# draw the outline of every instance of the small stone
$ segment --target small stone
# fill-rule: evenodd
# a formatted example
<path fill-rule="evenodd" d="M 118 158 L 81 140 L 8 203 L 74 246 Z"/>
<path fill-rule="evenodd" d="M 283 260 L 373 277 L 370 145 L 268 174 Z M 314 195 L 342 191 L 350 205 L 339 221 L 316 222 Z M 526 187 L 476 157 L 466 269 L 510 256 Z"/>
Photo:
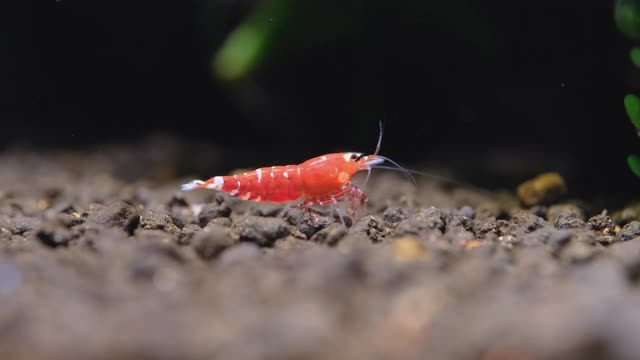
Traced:
<path fill-rule="evenodd" d="M 517 194 L 520 201 L 527 206 L 531 206 L 541 204 L 547 204 L 555 201 L 565 194 L 567 191 L 567 186 L 562 176 L 555 172 L 548 172 L 540 175 L 521 184 L 517 188 Z"/>
<path fill-rule="evenodd" d="M 383 241 L 385 236 L 384 229 L 380 220 L 375 217 L 370 215 L 362 218 L 357 221 L 350 230 L 353 233 L 364 233 L 372 242 L 377 243 Z"/>
<path fill-rule="evenodd" d="M 404 208 L 400 208 L 392 207 L 394 208 L 389 208 L 385 211 L 383 215 L 383 219 L 386 225 L 389 226 L 395 227 L 398 223 L 407 218 L 406 210 Z"/>
<path fill-rule="evenodd" d="M 481 238 L 485 237 L 487 233 L 499 234 L 500 232 L 497 221 L 495 217 L 489 217 L 478 220 L 474 220 L 473 225 L 473 232 L 477 237 Z"/>
<path fill-rule="evenodd" d="M 309 239 L 316 233 L 330 224 L 334 223 L 333 219 L 329 217 L 316 214 L 309 211 L 305 211 L 298 209 L 290 209 L 286 215 L 286 219 L 290 224 L 294 226 Z"/>
<path fill-rule="evenodd" d="M 178 237 L 178 244 L 181 245 L 189 245 L 196 234 L 202 231 L 202 230 L 198 225 L 194 224 L 186 224 L 182 229 Z"/>
<path fill-rule="evenodd" d="M 556 251 L 561 249 L 569 243 L 573 235 L 571 231 L 567 230 L 558 230 L 553 232 L 550 236 L 548 240 L 549 245 Z"/>
<path fill-rule="evenodd" d="M 120 202 L 111 203 L 105 206 L 95 204 L 90 207 L 87 221 L 106 226 L 119 228 L 131 234 L 138 226 L 140 219 L 137 209 L 125 202 L 119 201 Z"/>
<path fill-rule="evenodd" d="M 173 194 L 170 200 L 168 201 L 167 206 L 168 208 L 179 207 L 188 207 L 189 205 L 185 198 L 183 194 Z"/>
<path fill-rule="evenodd" d="M 571 263 L 583 263 L 589 261 L 596 255 L 596 251 L 593 246 L 581 241 L 572 241 L 561 251 L 561 258 L 562 258 Z"/>
<path fill-rule="evenodd" d="M 609 254 L 610 254 L 622 263 L 625 268 L 626 268 L 629 279 L 636 282 L 640 276 L 640 241 L 636 240 L 635 241 L 619 242 L 614 244 L 607 248 Z"/>
<path fill-rule="evenodd" d="M 272 246 L 276 239 L 287 236 L 290 232 L 288 225 L 284 219 L 278 218 L 267 218 L 255 216 L 248 216 L 237 224 L 234 233 L 241 241 L 246 241 L 253 242 L 261 246 Z"/>
<path fill-rule="evenodd" d="M 17 227 L 16 229 L 15 223 L 11 217 L 5 216 L 0 216 L 0 232 L 8 234 L 15 234 L 17 231 Z"/>
<path fill-rule="evenodd" d="M 195 235 L 193 241 L 195 245 L 195 250 L 203 259 L 208 260 L 216 257 L 224 250 L 231 246 L 235 243 L 230 234 L 228 228 L 213 224 L 209 224 L 203 229 Z"/>
<path fill-rule="evenodd" d="M 428 259 L 429 255 L 424 246 L 420 243 L 418 239 L 412 236 L 403 236 L 405 237 L 398 238 L 393 241 L 393 249 L 394 259 L 399 262 L 405 262 Z"/>
<path fill-rule="evenodd" d="M 40 224 L 40 220 L 31 217 L 21 216 L 16 216 L 13 221 L 15 228 L 15 234 L 23 234 L 28 231 L 30 231 L 36 228 Z"/>
<path fill-rule="evenodd" d="M 525 211 L 520 211 L 511 217 L 510 221 L 506 225 L 503 231 L 506 234 L 512 235 L 517 237 L 525 234 L 530 233 L 536 230 L 549 226 L 549 224 L 543 219 L 537 216 Z"/>
<path fill-rule="evenodd" d="M 634 203 L 627 205 L 624 209 L 616 211 L 611 215 L 612 220 L 615 224 L 619 225 L 623 225 L 635 220 L 636 221 L 640 221 L 640 202 L 634 202 Z"/>
<path fill-rule="evenodd" d="M 567 212 L 572 212 L 579 219 L 583 221 L 585 220 L 584 210 L 580 207 L 571 203 L 567 203 L 563 204 L 559 204 L 551 205 L 548 209 L 546 217 L 549 223 L 554 223 L 561 214 Z"/>
<path fill-rule="evenodd" d="M 471 240 L 468 240 L 463 242 L 463 247 L 465 250 L 469 250 L 482 246 L 486 245 L 486 243 L 482 241 L 475 239 Z"/>
<path fill-rule="evenodd" d="M 167 214 L 162 212 L 149 211 L 145 211 L 140 217 L 140 227 L 145 230 L 161 230 L 176 236 L 177 238 L 180 234 L 180 229 L 173 223 L 173 219 Z"/>
<path fill-rule="evenodd" d="M 550 209 L 546 206 L 542 205 L 535 205 L 527 209 L 528 212 L 542 218 L 547 218 L 545 219 L 549 220 L 547 215 L 549 210 Z"/>
<path fill-rule="evenodd" d="M 234 245 L 226 249 L 220 254 L 219 259 L 219 264 L 225 266 L 240 264 L 257 258 L 263 253 L 258 246 L 252 243 L 245 243 L 247 242 Z"/>
<path fill-rule="evenodd" d="M 198 221 L 201 227 L 205 227 L 212 219 L 223 217 L 229 217 L 231 213 L 231 208 L 225 204 L 218 204 L 210 203 L 203 206 L 198 215 Z"/>
<path fill-rule="evenodd" d="M 469 206 L 464 206 L 458 211 L 458 215 L 465 217 L 472 220 L 475 218 L 475 213 L 473 209 Z"/>
<path fill-rule="evenodd" d="M 615 235 L 615 225 L 611 219 L 606 215 L 606 211 L 604 211 L 600 214 L 592 217 L 587 221 L 587 228 L 593 231 L 601 233 L 603 235 L 609 236 L 610 235 Z"/>
<path fill-rule="evenodd" d="M 403 220 L 397 227 L 397 234 L 417 234 L 426 230 L 437 230 L 444 234 L 446 227 L 446 215 L 441 210 L 434 207 L 431 207 L 427 209 L 420 209 L 417 213 L 409 215 L 407 219 Z"/>
<path fill-rule="evenodd" d="M 632 221 L 627 224 L 618 232 L 617 237 L 622 242 L 631 240 L 635 239 L 640 236 L 640 222 L 636 221 Z"/>
<path fill-rule="evenodd" d="M 214 219 L 210 221 L 210 223 L 226 227 L 230 227 L 232 226 L 232 222 L 230 218 L 224 217 L 220 217 L 218 218 L 214 218 Z"/>
<path fill-rule="evenodd" d="M 561 212 L 557 217 L 554 222 L 554 226 L 558 229 L 562 229 L 583 228 L 585 227 L 585 222 L 579 218 L 574 212 L 570 211 Z"/>
<path fill-rule="evenodd" d="M 451 218 L 447 225 L 447 231 L 450 231 L 454 229 L 459 230 L 471 231 L 473 228 L 473 222 L 471 218 L 464 216 L 459 215 L 455 213 Z"/>
<path fill-rule="evenodd" d="M 69 243 L 72 238 L 72 234 L 67 228 L 54 224 L 48 223 L 40 226 L 34 233 L 35 238 L 45 245 L 53 248 L 61 246 L 65 246 Z"/>
<path fill-rule="evenodd" d="M 312 236 L 310 240 L 318 243 L 325 244 L 330 246 L 334 246 L 347 234 L 348 230 L 346 227 L 339 223 L 334 223 L 319 231 Z"/>

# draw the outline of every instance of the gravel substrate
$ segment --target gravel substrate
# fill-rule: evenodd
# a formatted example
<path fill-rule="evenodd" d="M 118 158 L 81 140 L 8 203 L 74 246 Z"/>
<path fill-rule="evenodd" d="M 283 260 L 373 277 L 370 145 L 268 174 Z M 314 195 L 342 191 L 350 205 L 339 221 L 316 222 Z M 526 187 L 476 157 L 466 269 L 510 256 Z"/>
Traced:
<path fill-rule="evenodd" d="M 284 218 L 277 215 L 284 206 L 243 201 L 215 191 L 179 192 L 180 184 L 192 178 L 176 177 L 180 156 L 155 153 L 153 149 L 114 147 L 88 153 L 51 153 L 46 155 L 24 151 L 10 151 L 0 157 L 0 359 L 561 359 L 638 359 L 640 326 L 640 222 L 634 212 L 622 211 L 617 215 L 570 200 L 523 208 L 515 196 L 515 187 L 509 191 L 493 193 L 441 184 L 419 177 L 417 186 L 395 173 L 376 172 L 367 190 L 370 204 L 348 228 L 334 217 L 291 209 Z M 220 175 L 199 173 L 197 177 Z"/>

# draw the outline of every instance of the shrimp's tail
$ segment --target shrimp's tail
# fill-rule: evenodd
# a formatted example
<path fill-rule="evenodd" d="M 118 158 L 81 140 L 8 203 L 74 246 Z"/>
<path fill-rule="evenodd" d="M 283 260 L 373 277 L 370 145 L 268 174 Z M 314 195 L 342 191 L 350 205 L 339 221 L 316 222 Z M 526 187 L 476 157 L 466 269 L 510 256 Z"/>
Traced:
<path fill-rule="evenodd" d="M 190 182 L 182 185 L 181 186 L 181 190 L 184 191 L 189 191 L 194 190 L 200 188 L 205 188 L 207 183 L 201 180 L 194 180 Z"/>
<path fill-rule="evenodd" d="M 181 186 L 182 191 L 188 191 L 202 188 L 220 190 L 229 191 L 235 188 L 237 183 L 239 187 L 239 183 L 236 182 L 233 177 L 223 176 L 215 176 L 206 181 L 198 180 L 194 180 Z M 223 188 L 225 186 L 225 180 L 227 187 Z"/>

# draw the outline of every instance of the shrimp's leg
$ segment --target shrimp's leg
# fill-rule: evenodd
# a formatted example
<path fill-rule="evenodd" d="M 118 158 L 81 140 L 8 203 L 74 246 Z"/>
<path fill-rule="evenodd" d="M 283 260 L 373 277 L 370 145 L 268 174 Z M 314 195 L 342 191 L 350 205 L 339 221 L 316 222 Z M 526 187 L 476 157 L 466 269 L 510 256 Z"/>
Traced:
<path fill-rule="evenodd" d="M 336 211 L 339 217 L 342 224 L 342 225 L 346 227 L 345 221 L 341 211 L 338 206 L 338 202 L 336 198 L 335 197 L 331 197 L 332 203 L 333 201 L 334 208 Z"/>
<path fill-rule="evenodd" d="M 318 199 L 314 202 L 319 205 L 324 205 L 333 204 L 333 208 L 337 213 L 343 226 L 346 226 L 345 220 L 341 210 L 339 207 L 338 199 L 343 196 L 349 193 L 350 189 L 344 189 L 339 192 L 322 199 Z"/>
<path fill-rule="evenodd" d="M 352 205 L 349 209 L 350 215 L 355 216 L 360 207 L 360 203 L 363 201 L 366 209 L 368 206 L 368 199 L 366 195 L 361 189 L 356 186 L 352 186 L 351 191 L 349 195 L 352 201 Z"/>
<path fill-rule="evenodd" d="M 338 199 L 344 196 L 348 196 L 352 203 L 349 209 L 349 214 L 355 217 L 356 214 L 359 208 L 360 203 L 364 202 L 366 208 L 368 205 L 368 198 L 360 188 L 354 185 L 349 184 L 340 191 L 331 195 L 326 199 L 317 201 L 317 203 L 321 205 L 325 205 L 333 202 L 332 199 Z"/>
<path fill-rule="evenodd" d="M 303 202 L 297 204 L 293 203 L 288 204 L 288 205 L 281 210 L 278 214 L 277 217 L 284 218 L 291 209 L 296 209 L 307 206 L 307 203 L 303 201 Z M 304 210 L 306 211 L 306 207 Z"/>

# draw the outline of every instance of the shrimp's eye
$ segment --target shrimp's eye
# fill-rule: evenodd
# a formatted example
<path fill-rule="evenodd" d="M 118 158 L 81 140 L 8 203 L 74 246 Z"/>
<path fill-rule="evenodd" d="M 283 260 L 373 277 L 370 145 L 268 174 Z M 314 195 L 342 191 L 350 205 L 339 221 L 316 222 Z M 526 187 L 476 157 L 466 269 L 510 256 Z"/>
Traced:
<path fill-rule="evenodd" d="M 358 157 L 359 156 L 355 153 L 352 153 L 350 157 L 352 159 L 357 161 Z"/>
<path fill-rule="evenodd" d="M 359 161 L 361 159 L 365 156 L 363 152 L 362 154 L 357 155 L 357 158 L 356 156 L 355 161 Z"/>

